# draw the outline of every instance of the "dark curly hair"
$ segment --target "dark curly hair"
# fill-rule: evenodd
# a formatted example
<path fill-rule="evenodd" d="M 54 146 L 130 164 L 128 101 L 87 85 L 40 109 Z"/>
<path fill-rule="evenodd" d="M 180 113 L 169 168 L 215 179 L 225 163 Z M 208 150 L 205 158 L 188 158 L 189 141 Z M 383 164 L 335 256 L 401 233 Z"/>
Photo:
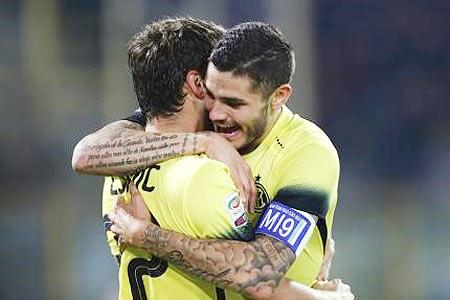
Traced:
<path fill-rule="evenodd" d="M 253 89 L 260 89 L 266 98 L 279 86 L 290 82 L 295 69 L 294 54 L 291 46 L 286 40 L 282 33 L 272 25 L 260 22 L 248 22 L 237 25 L 226 31 L 213 51 L 209 59 L 219 71 L 224 72 L 232 71 L 236 75 L 240 76 L 245 75 L 249 77 L 253 80 Z"/>
<path fill-rule="evenodd" d="M 134 88 L 140 108 L 147 118 L 159 116 L 165 117 L 172 115 L 180 110 L 184 102 L 183 87 L 187 73 L 191 70 L 198 70 L 204 79 L 210 53 L 224 32 L 223 28 L 209 21 L 188 17 L 184 18 L 167 18 L 147 25 L 128 42 L 128 63 L 133 79 Z"/>

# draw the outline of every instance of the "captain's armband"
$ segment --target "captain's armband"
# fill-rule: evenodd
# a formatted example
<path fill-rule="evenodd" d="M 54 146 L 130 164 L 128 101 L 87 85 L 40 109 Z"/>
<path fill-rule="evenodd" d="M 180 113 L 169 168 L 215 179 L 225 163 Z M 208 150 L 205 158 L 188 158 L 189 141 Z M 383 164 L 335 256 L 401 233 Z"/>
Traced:
<path fill-rule="evenodd" d="M 300 254 L 304 247 L 307 243 L 315 227 L 315 220 L 311 214 L 291 208 L 273 200 L 266 209 L 261 218 L 260 218 L 255 230 L 255 234 L 262 234 L 276 239 L 282 242 L 294 252 L 297 257 Z"/>

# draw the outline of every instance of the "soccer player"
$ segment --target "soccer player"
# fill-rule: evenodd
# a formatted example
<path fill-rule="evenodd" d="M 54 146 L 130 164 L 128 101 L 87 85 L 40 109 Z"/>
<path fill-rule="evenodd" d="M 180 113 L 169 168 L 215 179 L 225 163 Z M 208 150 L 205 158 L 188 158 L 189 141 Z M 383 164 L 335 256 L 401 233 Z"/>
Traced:
<path fill-rule="evenodd" d="M 143 113 L 148 117 L 146 130 L 153 133 L 176 132 L 194 132 L 205 128 L 204 90 L 199 81 L 205 76 L 207 58 L 222 32 L 221 28 L 211 23 L 189 19 L 168 19 L 148 25 L 130 41 L 128 50 L 129 64 L 138 101 Z M 203 156 L 184 156 L 146 169 L 131 176 L 106 178 L 104 186 L 104 210 L 109 211 L 113 205 L 116 195 L 124 195 L 129 188 L 136 194 L 136 184 L 143 196 L 145 211 L 150 208 L 155 219 L 165 228 L 201 238 L 229 238 L 249 240 L 253 237 L 253 229 L 249 223 L 245 208 L 239 198 L 238 192 L 229 175 L 228 168 L 223 164 Z M 119 299 L 173 299 L 181 297 L 188 299 L 214 299 L 216 292 L 215 285 L 183 273 L 142 249 L 130 245 L 118 252 L 116 243 L 109 232 L 108 237 L 113 251 L 119 256 Z M 210 226 L 204 227 L 202 221 L 208 218 Z M 205 183 L 208 189 L 202 189 L 200 198 L 200 189 Z M 203 210 L 197 209 L 202 204 Z M 204 202 L 203 197 L 209 200 Z"/>
<path fill-rule="evenodd" d="M 168 20 L 148 26 L 131 41 L 129 49 L 129 62 L 139 103 L 144 113 L 149 116 L 146 131 L 151 132 L 195 131 L 203 128 L 204 122 L 202 101 L 205 93 L 200 80 L 204 74 L 206 67 L 205 61 L 212 47 L 213 36 L 217 34 L 213 25 L 199 21 L 187 20 Z M 111 206 L 114 195 L 121 194 L 130 186 L 135 194 L 131 181 L 136 183 L 153 215 L 162 227 L 201 238 L 239 238 L 248 239 L 251 235 L 247 216 L 225 166 L 205 157 L 191 156 L 165 162 L 128 177 L 106 179 L 104 190 L 105 209 Z M 144 251 L 135 247 L 127 246 L 120 256 L 120 299 L 137 298 L 170 298 L 182 296 L 189 299 L 206 298 L 213 298 L 216 292 L 213 285 L 185 275 Z M 175 96 L 159 99 L 161 91 L 173 90 Z M 170 80 L 160 76 L 164 73 Z M 201 222 L 207 220 L 207 226 Z M 177 289 L 172 288 L 176 283 Z M 252 296 L 249 292 L 241 291 Z"/>
<path fill-rule="evenodd" d="M 256 213 L 250 216 L 257 233 L 255 240 L 247 243 L 234 241 L 193 239 L 174 232 L 167 231 L 148 223 L 144 224 L 146 235 L 138 238 L 125 239 L 138 245 L 186 270 L 208 280 L 242 293 L 259 293 L 264 296 L 271 296 L 283 275 L 310 286 L 314 283 L 322 261 L 325 242 L 331 234 L 333 216 L 336 205 L 339 173 L 339 160 L 335 149 L 328 137 L 314 124 L 292 113 L 285 105 L 291 94 L 290 82 L 294 68 L 294 59 L 292 49 L 280 32 L 268 24 L 251 22 L 239 25 L 227 31 L 211 55 L 206 77 L 206 88 L 208 96 L 205 101 L 214 128 L 235 146 L 249 164 L 255 177 L 259 193 L 256 205 Z M 171 260 L 169 253 L 178 252 L 176 260 Z M 220 279 L 211 274 L 221 274 Z M 252 253 L 247 256 L 241 253 Z"/>

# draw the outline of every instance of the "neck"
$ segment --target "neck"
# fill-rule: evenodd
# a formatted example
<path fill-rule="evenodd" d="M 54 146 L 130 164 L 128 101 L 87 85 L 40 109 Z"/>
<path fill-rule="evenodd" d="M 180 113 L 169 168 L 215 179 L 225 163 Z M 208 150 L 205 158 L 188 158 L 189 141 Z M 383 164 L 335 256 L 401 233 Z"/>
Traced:
<path fill-rule="evenodd" d="M 264 137 L 268 135 L 268 134 L 274 126 L 277 121 L 279 118 L 281 114 L 282 110 L 282 108 L 277 109 L 279 110 L 274 111 L 272 115 L 269 118 L 268 125 L 267 123 L 267 128 L 265 132 L 265 136 Z"/>
<path fill-rule="evenodd" d="M 151 121 L 147 123 L 146 130 L 148 132 L 168 133 L 171 132 L 193 132 L 197 131 L 197 125 L 191 123 L 183 121 L 184 118 L 180 118 L 177 114 L 169 117 L 154 117 Z"/>
<path fill-rule="evenodd" d="M 178 132 L 194 132 L 198 131 L 203 130 L 204 124 L 203 120 L 195 109 L 191 104 L 188 98 L 183 105 L 183 108 L 178 112 L 170 116 L 166 117 L 156 117 L 152 118 L 148 123 L 147 121 L 146 131 L 151 132 L 163 133 Z"/>
<path fill-rule="evenodd" d="M 282 108 L 281 108 L 274 111 L 268 116 L 267 123 L 265 128 L 264 133 L 261 137 L 258 143 L 258 145 L 267 137 L 275 125 L 281 114 Z"/>

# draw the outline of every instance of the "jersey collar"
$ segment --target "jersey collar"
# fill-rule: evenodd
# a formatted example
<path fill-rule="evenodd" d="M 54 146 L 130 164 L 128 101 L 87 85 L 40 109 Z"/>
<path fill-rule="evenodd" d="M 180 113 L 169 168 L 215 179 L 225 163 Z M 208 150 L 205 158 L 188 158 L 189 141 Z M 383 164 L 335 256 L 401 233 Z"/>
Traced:
<path fill-rule="evenodd" d="M 280 115 L 273 126 L 268 134 L 261 143 L 255 150 L 248 154 L 246 155 L 248 155 L 259 150 L 263 148 L 265 149 L 271 146 L 287 127 L 294 115 L 290 109 L 287 106 L 283 105 L 281 109 L 281 111 Z"/>

